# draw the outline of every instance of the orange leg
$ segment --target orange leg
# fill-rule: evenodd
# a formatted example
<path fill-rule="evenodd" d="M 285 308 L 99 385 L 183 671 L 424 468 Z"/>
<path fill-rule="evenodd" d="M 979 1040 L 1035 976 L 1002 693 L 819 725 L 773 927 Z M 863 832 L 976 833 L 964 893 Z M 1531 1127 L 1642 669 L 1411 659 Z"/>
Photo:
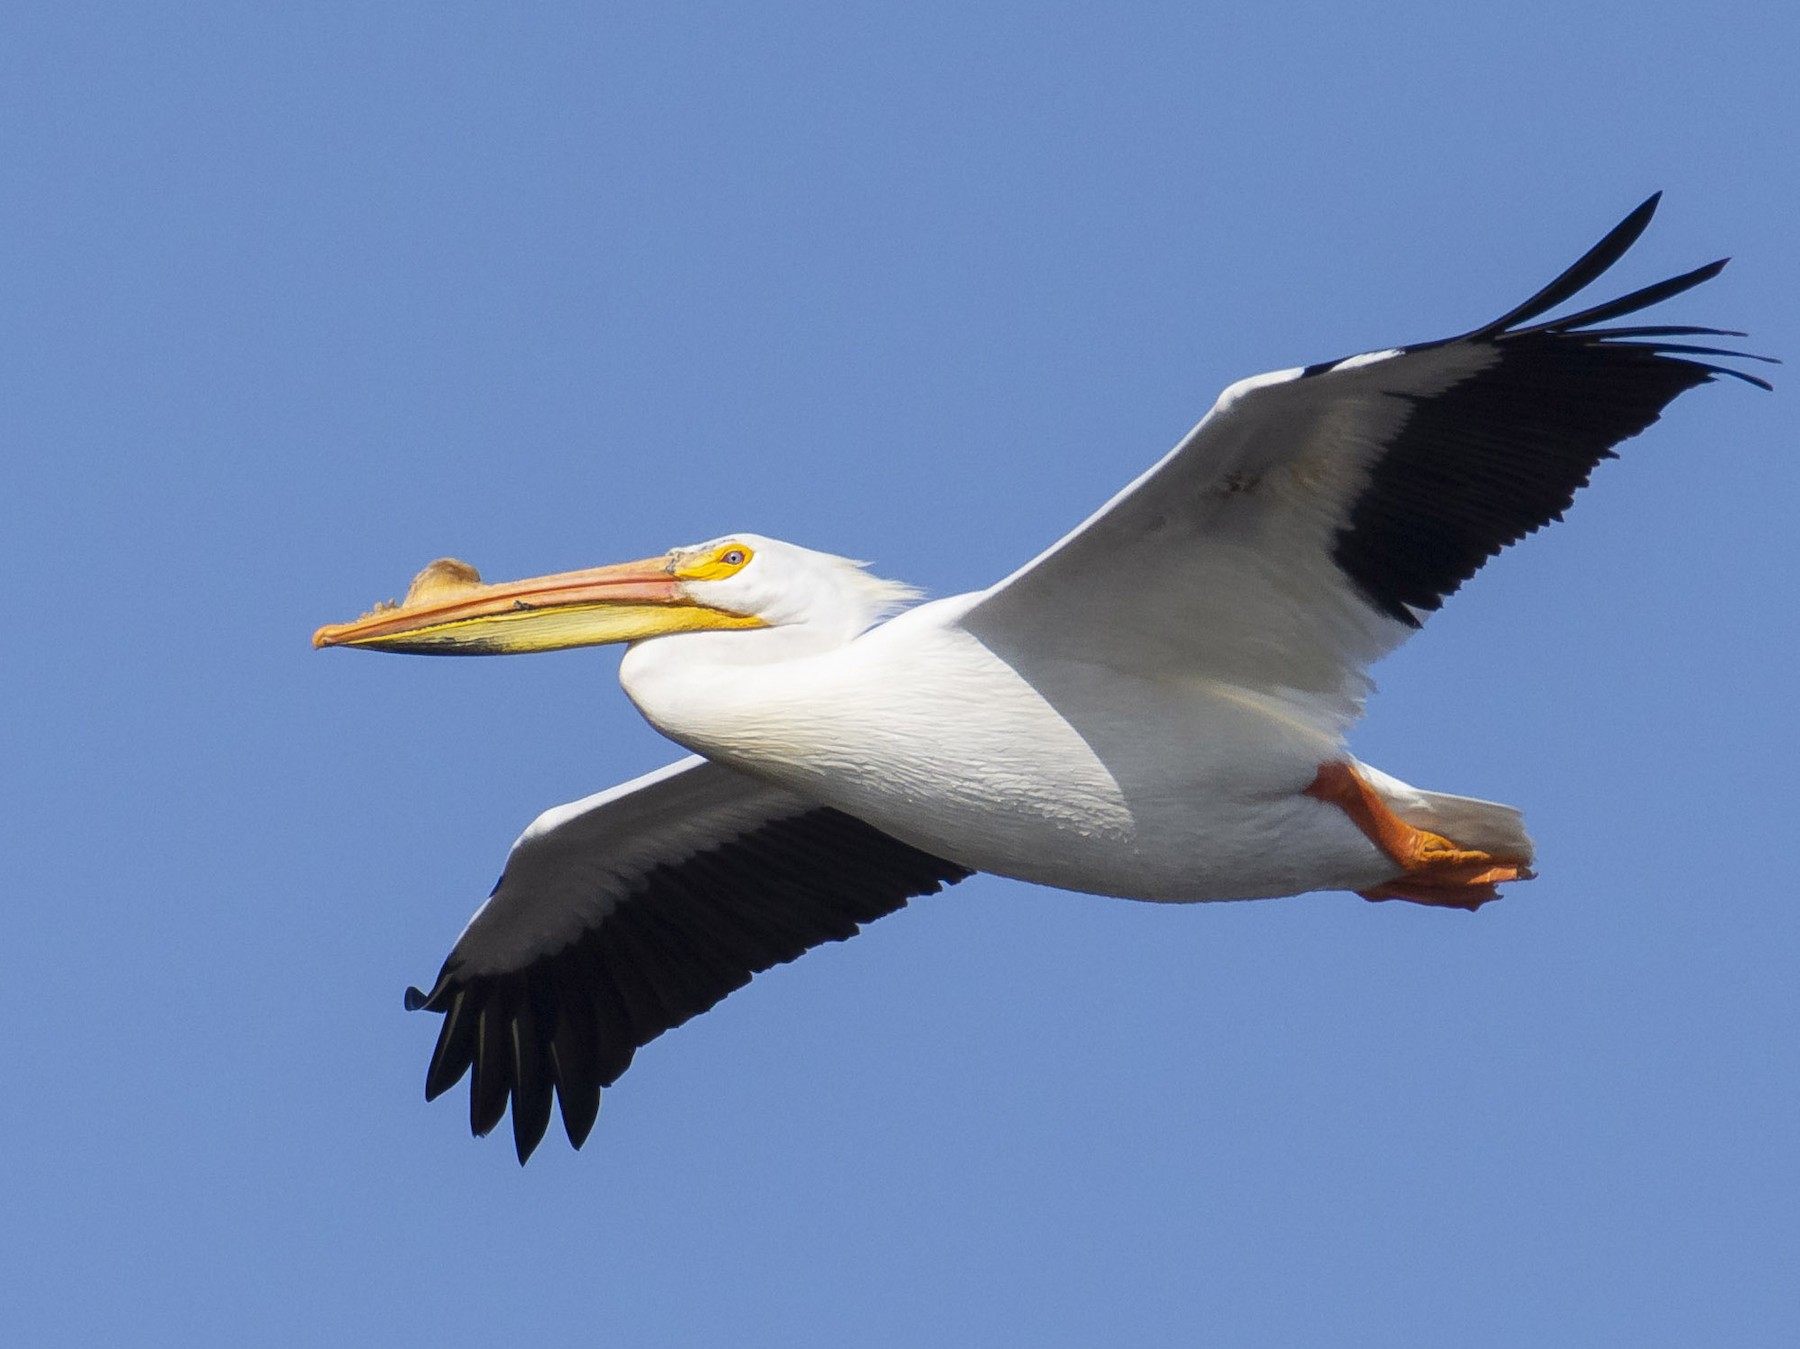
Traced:
<path fill-rule="evenodd" d="M 1483 903 L 1500 897 L 1496 883 L 1532 878 L 1532 873 L 1522 860 L 1462 848 L 1440 836 L 1411 826 L 1399 819 L 1348 763 L 1325 763 L 1303 794 L 1340 807 L 1366 836 L 1402 869 L 1396 878 L 1359 894 L 1371 901 L 1394 899 L 1474 911 Z"/>

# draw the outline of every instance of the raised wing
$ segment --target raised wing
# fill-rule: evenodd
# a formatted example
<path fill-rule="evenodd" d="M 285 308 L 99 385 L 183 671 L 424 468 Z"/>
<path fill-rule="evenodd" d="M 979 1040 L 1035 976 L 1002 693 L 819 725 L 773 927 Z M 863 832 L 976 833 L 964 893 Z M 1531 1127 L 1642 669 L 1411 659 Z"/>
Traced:
<path fill-rule="evenodd" d="M 1341 727 L 1360 713 L 1367 664 L 1396 646 L 1491 556 L 1560 515 L 1612 446 L 1646 428 L 1679 393 L 1723 373 L 1768 388 L 1767 382 L 1704 358 L 1765 359 L 1673 339 L 1743 334 L 1688 326 L 1596 327 L 1699 285 L 1722 270 L 1722 260 L 1568 317 L 1525 326 L 1585 288 L 1620 258 L 1647 226 L 1660 195 L 1651 197 L 1557 279 L 1508 315 L 1460 337 L 1261 376 L 1232 385 L 1182 443 L 1071 534 L 988 593 L 964 619 L 965 626 L 1008 659 L 1073 658 L 1153 677 L 1200 676 L 1269 691 L 1298 693 L 1304 705 Z"/>
<path fill-rule="evenodd" d="M 971 874 L 967 869 L 909 846 L 854 818 L 695 757 L 608 791 L 546 812 L 515 842 L 496 890 L 466 926 L 428 994 L 409 987 L 405 1004 L 445 1016 L 425 1081 L 428 1101 L 453 1087 L 471 1067 L 470 1120 L 475 1135 L 491 1132 L 512 1102 L 515 1146 L 523 1164 L 547 1129 L 554 1093 L 571 1143 L 579 1149 L 595 1122 L 601 1091 L 624 1073 L 638 1047 L 710 1007 L 758 973 L 827 941 L 851 938 L 867 923 Z"/>

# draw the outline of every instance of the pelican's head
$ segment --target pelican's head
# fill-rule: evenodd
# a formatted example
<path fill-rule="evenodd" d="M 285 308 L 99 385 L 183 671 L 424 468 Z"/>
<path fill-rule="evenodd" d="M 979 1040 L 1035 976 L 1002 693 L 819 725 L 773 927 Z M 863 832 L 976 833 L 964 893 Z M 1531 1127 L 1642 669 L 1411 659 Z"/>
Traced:
<path fill-rule="evenodd" d="M 917 595 L 910 587 L 872 577 L 858 563 L 754 534 L 734 534 L 644 560 L 498 584 L 485 584 L 472 566 L 449 559 L 438 559 L 417 575 L 403 602 L 381 605 L 354 622 L 321 627 L 313 636 L 314 647 L 339 646 L 438 655 L 508 654 L 642 640 L 685 632 L 802 628 L 825 643 L 845 642 Z"/>

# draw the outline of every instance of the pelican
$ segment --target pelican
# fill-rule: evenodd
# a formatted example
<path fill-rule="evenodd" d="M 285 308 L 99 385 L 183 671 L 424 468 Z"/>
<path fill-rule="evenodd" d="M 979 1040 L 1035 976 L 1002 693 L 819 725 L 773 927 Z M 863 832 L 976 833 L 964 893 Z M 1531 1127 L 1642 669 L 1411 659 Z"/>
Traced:
<path fill-rule="evenodd" d="M 1531 874 L 1533 846 L 1514 807 L 1415 788 L 1355 759 L 1344 740 L 1370 688 L 1366 667 L 1402 642 L 1494 553 L 1560 516 L 1594 468 L 1687 389 L 1725 375 L 1771 387 L 1717 359 L 1767 359 L 1682 339 L 1744 336 L 1695 326 L 1603 326 L 1714 278 L 1724 259 L 1565 317 L 1538 321 L 1612 267 L 1649 224 L 1658 193 L 1523 305 L 1461 336 L 1265 374 L 1232 384 L 1177 446 L 1062 540 L 991 588 L 932 601 L 853 562 L 753 533 L 733 533 L 644 560 L 492 585 L 451 559 L 426 567 L 402 602 L 317 631 L 314 645 L 438 655 L 504 654 L 623 642 L 622 688 L 646 719 L 692 757 L 537 817 L 512 847 L 498 884 L 461 933 L 430 990 L 407 989 L 406 1006 L 443 1016 L 425 1083 L 431 1101 L 471 1071 L 470 1128 L 485 1136 L 510 1109 L 521 1164 L 544 1137 L 555 1103 L 576 1149 L 636 1050 L 772 967 L 979 871 L 1105 896 L 1172 902 L 1268 898 L 1324 889 L 1470 911 Z"/>

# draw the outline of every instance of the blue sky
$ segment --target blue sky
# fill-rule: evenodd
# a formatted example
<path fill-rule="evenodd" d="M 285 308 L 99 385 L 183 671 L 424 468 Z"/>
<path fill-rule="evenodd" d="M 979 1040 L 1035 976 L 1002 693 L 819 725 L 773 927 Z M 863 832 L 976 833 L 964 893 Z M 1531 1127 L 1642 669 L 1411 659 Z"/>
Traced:
<path fill-rule="evenodd" d="M 1668 194 L 1620 289 L 1732 253 L 1734 266 L 1666 316 L 1751 330 L 1750 349 L 1799 356 L 1797 21 L 1790 6 L 820 6 L 129 5 L 15 2 L 0 17 L 1 556 L 11 597 L 0 659 L 5 1049 L 0 1049 L 0 1317 L 16 1344 L 446 1344 L 512 1339 L 635 1345 L 1790 1344 L 1800 1332 L 1800 1071 L 1793 802 L 1797 480 L 1791 388 L 1703 387 L 1600 472 L 1567 521 L 1492 565 L 1379 674 L 1359 753 L 1409 781 L 1523 806 L 1544 875 L 1475 917 L 1325 894 L 1256 905 L 1160 908 L 976 879 L 768 976 L 640 1054 L 580 1155 L 553 1136 L 522 1172 L 506 1138 L 469 1139 L 464 1089 L 427 1108 L 420 1091 L 436 1019 L 401 1012 L 401 987 L 428 979 L 531 816 L 672 758 L 615 688 L 612 652 L 446 663 L 309 651 L 310 630 L 397 592 L 426 559 L 453 553 L 498 579 L 622 559 L 742 528 L 857 556 L 939 595 L 986 584 L 1058 535 L 1170 445 L 1234 377 L 1470 328 L 1524 299 L 1654 188 Z"/>

